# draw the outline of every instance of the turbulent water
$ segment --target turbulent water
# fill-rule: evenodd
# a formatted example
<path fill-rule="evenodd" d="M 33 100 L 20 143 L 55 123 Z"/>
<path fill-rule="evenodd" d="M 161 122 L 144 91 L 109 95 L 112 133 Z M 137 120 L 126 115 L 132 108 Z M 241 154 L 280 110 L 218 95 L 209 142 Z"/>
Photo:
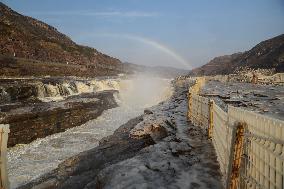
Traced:
<path fill-rule="evenodd" d="M 38 139 L 27 145 L 19 145 L 8 150 L 8 166 L 9 178 L 12 189 L 56 168 L 58 164 L 67 158 L 89 149 L 96 147 L 101 138 L 112 134 L 119 126 L 125 123 L 132 118 L 142 114 L 144 109 L 154 105 L 166 99 L 171 95 L 170 80 L 165 80 L 157 78 L 152 78 L 140 76 L 128 80 L 112 81 L 106 81 L 108 84 L 101 83 L 101 90 L 105 89 L 105 86 L 112 86 L 120 91 L 117 99 L 119 107 L 105 111 L 101 116 L 80 126 L 72 128 L 62 133 L 55 134 L 42 139 Z M 89 88 L 84 92 L 88 92 Z"/>
<path fill-rule="evenodd" d="M 91 80 L 86 80 L 82 81 L 78 80 L 72 81 L 64 81 L 63 83 L 51 84 L 37 83 L 36 86 L 38 92 L 37 97 L 41 100 L 45 102 L 62 100 L 66 97 L 74 95 L 76 95 L 84 93 L 97 92 L 105 90 L 111 90 L 109 89 L 119 90 L 119 85 L 120 79 L 95 79 Z"/>
<path fill-rule="evenodd" d="M 0 86 L 0 104 L 13 103 L 19 99 L 24 100 L 28 100 L 36 98 L 44 102 L 57 101 L 63 100 L 69 96 L 78 95 L 84 93 L 97 92 L 110 89 L 119 90 L 119 85 L 120 79 L 116 77 L 111 78 L 99 78 L 93 79 L 71 78 L 38 78 L 34 79 L 14 78 L 9 78 L 1 79 L 7 82 Z"/>

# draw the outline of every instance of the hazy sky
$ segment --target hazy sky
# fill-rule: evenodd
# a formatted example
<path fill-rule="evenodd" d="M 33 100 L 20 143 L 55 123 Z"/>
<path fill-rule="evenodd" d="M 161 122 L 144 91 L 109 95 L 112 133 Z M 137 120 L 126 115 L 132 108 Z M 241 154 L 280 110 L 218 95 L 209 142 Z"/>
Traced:
<path fill-rule="evenodd" d="M 248 50 L 261 41 L 275 36 L 284 33 L 284 0 L 83 0 L 79 1 L 71 0 L 3 0 L 1 1 L 22 14 L 34 17 L 56 27 L 60 31 L 68 35 L 76 42 L 90 46 L 110 55 L 118 58 L 122 60 L 145 65 L 160 65 L 184 68 L 196 67 L 206 63 L 211 59 L 216 56 L 242 51 Z"/>

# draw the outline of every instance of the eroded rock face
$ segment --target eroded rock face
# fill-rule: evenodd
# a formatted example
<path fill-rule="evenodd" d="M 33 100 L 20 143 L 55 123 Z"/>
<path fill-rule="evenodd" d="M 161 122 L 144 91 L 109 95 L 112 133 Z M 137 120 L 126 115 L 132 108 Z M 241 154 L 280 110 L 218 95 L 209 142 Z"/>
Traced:
<path fill-rule="evenodd" d="M 86 122 L 99 116 L 103 111 L 118 106 L 113 96 L 117 91 L 108 91 L 95 93 L 83 94 L 75 96 L 71 96 L 62 101 L 56 102 L 32 102 L 2 105 L 1 108 L 2 111 L 0 115 L 1 116 L 0 123 L 10 124 L 10 131 L 8 141 L 8 148 L 17 144 L 28 143 L 38 138 L 42 138 L 55 133 L 62 132 L 69 128 L 81 125 Z"/>
<path fill-rule="evenodd" d="M 121 72 L 121 61 L 100 52 L 93 48 L 79 45 L 74 42 L 67 36 L 61 33 L 55 28 L 38 20 L 20 14 L 0 2 L 0 11 L 1 15 L 0 22 L 0 54 L 6 57 L 21 57 L 13 60 L 0 58 L 0 75 L 5 76 L 43 76 L 47 75 L 56 76 L 61 76 L 72 75 L 90 77 L 106 75 L 116 75 Z"/>
<path fill-rule="evenodd" d="M 103 111 L 117 106 L 114 95 L 119 87 L 119 80 L 116 78 L 92 78 L 88 79 L 64 77 L 53 77 L 49 78 L 30 78 L 0 79 L 0 123 L 10 124 L 10 131 L 8 145 L 10 147 L 20 143 L 28 143 L 38 138 L 41 138 L 55 133 L 62 132 L 69 128 L 81 125 L 86 122 L 99 116 Z M 108 92 L 101 92 L 99 91 L 107 91 Z"/>
<path fill-rule="evenodd" d="M 247 51 L 241 53 L 237 53 L 230 55 L 221 56 L 217 57 L 210 61 L 206 64 L 198 68 L 193 69 L 190 73 L 190 75 L 220 75 L 236 73 L 243 70 L 253 70 L 264 69 L 273 70 L 278 73 L 284 71 L 284 66 L 283 62 L 284 62 L 283 56 L 284 46 L 284 34 L 275 37 L 261 42 L 251 49 Z"/>
<path fill-rule="evenodd" d="M 186 119 L 187 103 L 186 97 L 187 87 L 179 86 L 176 90 L 172 98 L 168 101 L 161 103 L 157 106 L 152 108 L 142 116 L 131 120 L 126 124 L 122 126 L 112 135 L 101 140 L 99 146 L 91 150 L 82 153 L 67 160 L 63 163 L 54 171 L 24 186 L 18 187 L 22 189 L 43 187 L 44 188 L 64 188 L 79 189 L 83 188 L 87 189 L 96 188 L 180 188 L 215 188 L 219 189 L 223 188 L 218 164 L 213 146 L 206 136 L 205 131 L 188 123 Z M 148 114 L 149 111 L 153 113 Z"/>
<path fill-rule="evenodd" d="M 153 114 L 149 114 L 151 115 L 145 115 L 144 118 L 146 120 L 136 125 L 135 128 L 130 131 L 130 137 L 133 138 L 142 138 L 148 135 L 149 135 L 154 139 L 152 140 L 158 141 L 167 136 L 168 136 L 168 132 L 171 132 L 172 129 L 169 130 L 167 125 L 175 125 L 166 117 L 162 117 L 158 118 Z"/>

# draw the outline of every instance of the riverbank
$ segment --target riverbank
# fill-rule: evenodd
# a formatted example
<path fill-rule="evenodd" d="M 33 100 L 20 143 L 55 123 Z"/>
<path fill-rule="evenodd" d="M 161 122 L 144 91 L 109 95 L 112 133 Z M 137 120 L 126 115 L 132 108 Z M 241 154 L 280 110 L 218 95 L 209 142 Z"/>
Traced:
<path fill-rule="evenodd" d="M 105 91 L 92 93 L 83 93 L 78 95 L 64 96 L 58 96 L 64 98 L 58 101 L 42 102 L 46 108 L 49 105 L 60 106 L 64 104 L 68 105 L 67 101 L 77 99 L 76 106 L 81 106 L 85 103 L 90 105 L 89 100 L 99 101 L 94 95 L 115 92 L 108 100 L 112 101 L 114 96 L 115 103 L 119 106 L 103 111 L 99 117 L 92 119 L 81 125 L 67 124 L 65 125 L 71 127 L 62 132 L 50 135 L 43 138 L 39 138 L 28 144 L 14 146 L 8 150 L 8 167 L 9 179 L 11 184 L 11 188 L 15 188 L 33 180 L 57 168 L 57 166 L 65 160 L 82 152 L 92 149 L 99 145 L 99 141 L 104 137 L 112 135 L 114 131 L 131 119 L 143 114 L 143 110 L 148 107 L 155 105 L 171 96 L 171 89 L 170 80 L 165 80 L 161 78 L 154 78 L 138 76 L 125 79 L 105 79 L 97 81 L 87 80 L 81 80 L 76 83 L 77 88 L 86 92 L 114 88 L 119 91 Z M 57 116 L 62 120 L 81 119 L 89 119 L 88 113 L 80 116 L 67 116 L 65 119 L 61 114 Z M 89 109 L 93 108 L 95 114 L 95 109 L 107 107 L 108 103 L 93 107 L 92 105 Z M 53 85 L 55 89 L 61 86 L 70 86 L 63 83 L 67 82 L 61 82 L 57 85 Z M 42 119 L 48 123 L 53 121 L 43 117 Z M 84 97 L 89 97 L 87 101 Z M 79 109 L 79 113 L 84 111 Z M 87 84 L 91 82 L 91 85 Z"/>
<path fill-rule="evenodd" d="M 175 82 L 174 93 L 170 99 L 144 111 L 144 115 L 131 120 L 115 131 L 113 135 L 100 140 L 99 146 L 87 151 L 81 153 L 66 160 L 58 166 L 58 168 L 31 182 L 18 188 L 24 189 L 29 188 L 118 188 L 222 188 L 220 172 L 214 149 L 210 141 L 208 141 L 206 135 L 202 129 L 187 122 L 186 118 L 187 106 L 187 92 L 188 86 L 185 81 Z"/>

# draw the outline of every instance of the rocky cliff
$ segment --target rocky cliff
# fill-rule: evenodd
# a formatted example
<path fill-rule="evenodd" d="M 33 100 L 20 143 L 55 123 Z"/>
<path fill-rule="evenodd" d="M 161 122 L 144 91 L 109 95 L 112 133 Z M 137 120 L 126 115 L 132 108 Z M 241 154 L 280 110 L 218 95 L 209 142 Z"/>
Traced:
<path fill-rule="evenodd" d="M 15 77 L 33 76 L 37 77 L 44 76 L 68 76 L 91 77 L 116 75 L 120 73 L 125 73 L 146 72 L 154 75 L 158 75 L 164 77 L 175 77 L 182 74 L 186 74 L 188 71 L 166 67 L 150 67 L 126 63 L 121 63 L 121 61 L 117 59 L 104 54 L 93 48 L 76 44 L 67 36 L 61 33 L 55 28 L 45 23 L 30 17 L 21 15 L 2 3 L 0 1 L 0 76 L 11 76 Z"/>
<path fill-rule="evenodd" d="M 66 100 L 58 102 L 50 102 L 46 103 L 42 102 L 30 103 L 25 103 L 9 105 L 1 105 L 0 123 L 9 124 L 10 126 L 10 130 L 8 142 L 8 147 L 11 147 L 17 144 L 27 144 L 38 138 L 43 138 L 49 135 L 60 132 L 64 132 L 66 129 L 81 125 L 88 121 L 96 118 L 102 114 L 104 110 L 113 108 L 117 106 L 114 95 L 117 91 L 103 91 L 103 92 L 84 94 L 68 97 Z"/>
<path fill-rule="evenodd" d="M 275 37 L 267 40 L 260 43 L 248 51 L 240 53 L 236 53 L 231 55 L 220 56 L 215 58 L 208 63 L 198 68 L 194 69 L 190 72 L 190 75 L 210 75 L 227 74 L 236 73 L 243 70 L 250 69 L 272 69 L 278 72 L 284 72 L 284 34 Z"/>
<path fill-rule="evenodd" d="M 42 138 L 52 134 L 65 131 L 66 129 L 78 126 L 101 115 L 103 111 L 117 106 L 115 96 L 118 88 L 118 84 L 116 80 L 85 80 L 61 78 L 46 78 L 42 79 L 0 79 L 0 124 L 9 124 L 11 132 L 9 133 L 8 148 L 17 144 L 29 143 L 38 138 Z"/>
<path fill-rule="evenodd" d="M 79 75 L 73 70 L 78 70 L 78 72 L 86 72 L 88 76 L 92 75 L 88 72 L 94 72 L 93 75 L 98 75 L 98 71 L 104 73 L 99 75 L 113 75 L 119 72 L 119 65 L 122 63 L 118 59 L 111 57 L 100 52 L 93 48 L 76 44 L 67 36 L 61 33 L 55 28 L 47 24 L 33 18 L 19 14 L 0 2 L 0 55 L 7 57 L 14 57 L 21 63 L 25 62 L 28 67 L 35 68 L 41 72 L 41 75 L 62 75 L 60 71 L 65 72 L 69 69 L 65 74 L 70 75 Z M 6 61 L 1 60 L 1 75 L 11 75 L 10 73 L 14 73 L 13 75 L 28 75 L 33 73 L 25 73 L 25 66 L 17 65 L 13 64 L 11 69 L 11 63 Z M 116 72 L 109 73 L 105 70 L 116 70 Z M 42 64 L 32 64 L 36 61 Z M 54 63 L 57 69 L 53 69 L 54 65 L 50 63 Z M 72 65 L 78 66 L 73 69 Z M 20 62 L 17 58 L 21 58 Z"/>

